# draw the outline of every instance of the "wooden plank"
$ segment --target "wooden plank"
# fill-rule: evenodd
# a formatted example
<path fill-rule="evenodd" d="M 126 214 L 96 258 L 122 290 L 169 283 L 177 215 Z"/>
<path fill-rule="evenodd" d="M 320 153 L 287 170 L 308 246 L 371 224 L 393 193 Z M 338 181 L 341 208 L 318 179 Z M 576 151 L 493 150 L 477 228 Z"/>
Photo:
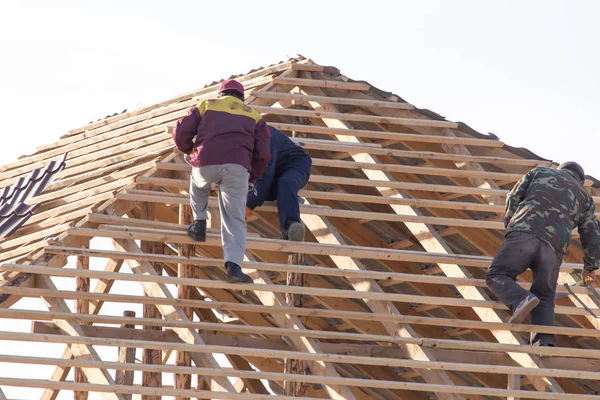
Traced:
<path fill-rule="evenodd" d="M 347 161 L 312 157 L 312 165 L 315 166 L 350 169 L 360 168 L 385 171 L 390 172 L 406 173 L 435 176 L 471 178 L 491 179 L 514 182 L 518 181 L 524 174 L 514 174 L 502 172 L 492 172 L 480 170 L 470 170 L 430 167 L 425 167 L 394 164 L 377 164 L 363 163 L 352 161 Z M 159 170 L 177 170 L 190 172 L 192 168 L 188 165 L 161 163 L 156 163 Z"/>
<path fill-rule="evenodd" d="M 428 263 L 456 263 L 463 266 L 488 266 L 490 258 L 486 256 L 478 256 L 403 250 L 388 249 L 354 246 L 339 246 L 323 244 L 314 244 L 306 242 L 298 242 L 294 243 L 276 239 L 269 239 L 248 237 L 247 248 L 251 250 L 261 250 L 285 252 L 300 252 L 308 254 L 343 255 L 359 258 L 392 260 L 393 261 L 404 261 Z M 128 232 L 117 230 L 78 228 L 72 228 L 68 231 L 72 236 L 89 237 L 103 237 L 124 239 L 133 237 L 137 240 L 164 241 L 193 244 L 192 239 L 182 233 L 176 233 L 159 234 L 132 229 Z M 215 234 L 207 233 L 207 240 L 202 246 L 220 246 L 220 240 Z"/>
<path fill-rule="evenodd" d="M 163 331 L 135 330 L 101 326 L 81 326 L 87 336 L 96 337 L 130 339 L 148 341 L 181 342 L 177 334 L 169 330 Z M 211 345 L 234 346 L 239 345 L 243 347 L 289 350 L 290 346 L 285 341 L 277 339 L 269 339 L 218 333 L 200 334 L 206 344 Z M 321 348 L 326 353 L 399 358 L 405 358 L 404 354 L 397 348 L 375 344 L 364 344 L 334 343 L 320 342 Z M 440 361 L 496 365 L 513 365 L 512 359 L 502 353 L 498 353 L 471 351 L 439 350 L 435 352 Z M 600 372 L 600 366 L 592 360 L 560 357 L 555 357 L 544 361 L 550 364 L 549 368 L 554 369 L 576 370 Z M 49 334 L 61 334 L 61 330 L 51 323 L 35 321 L 32 324 L 32 333 Z M 6 362 L 12 362 L 9 358 Z M 118 323 L 117 319 L 112 321 Z"/>
<path fill-rule="evenodd" d="M 431 191 L 439 193 L 459 193 L 467 195 L 486 195 L 505 196 L 509 191 L 501 189 L 484 189 L 469 187 L 450 185 L 445 185 L 405 182 L 378 180 L 374 180 L 355 178 L 348 178 L 336 176 L 316 175 L 312 174 L 309 179 L 309 182 L 370 187 L 381 187 L 405 190 L 426 191 Z M 147 177 L 139 177 L 135 180 L 139 184 L 152 184 L 183 189 L 187 180 L 167 178 Z M 367 170 L 365 171 L 378 171 L 377 169 Z"/>
<path fill-rule="evenodd" d="M 296 70 L 296 71 L 300 70 L 305 71 L 311 71 L 320 72 L 324 71 L 325 67 L 324 66 L 310 63 L 302 64 L 298 63 L 294 63 L 293 65 L 292 63 L 292 70 Z"/>
<path fill-rule="evenodd" d="M 282 131 L 300 131 L 300 132 L 331 136 L 337 134 L 350 134 L 356 137 L 364 138 L 390 140 L 401 142 L 445 143 L 454 144 L 461 144 L 470 146 L 485 147 L 503 147 L 505 143 L 488 139 L 468 138 L 454 138 L 442 136 L 417 134 L 413 133 L 400 133 L 383 130 L 346 129 L 315 125 L 299 125 L 273 121 L 268 124 Z"/>
<path fill-rule="evenodd" d="M 313 339 L 295 335 L 290 335 L 289 337 L 295 349 L 302 352 L 301 354 L 313 355 L 321 353 L 320 345 Z M 272 314 L 278 326 L 283 327 L 296 332 L 308 332 L 304 325 L 297 316 L 290 315 Z M 324 385 L 324 389 L 330 398 L 336 400 L 356 400 L 355 393 L 345 386 L 333 385 Z M 310 364 L 311 374 L 335 377 L 339 377 L 339 375 L 334 367 L 331 363 L 316 359 Z M 265 306 L 283 306 L 287 304 L 283 296 L 275 292 L 262 290 L 254 292 Z M 256 276 L 252 276 L 255 282 L 259 282 L 259 286 L 266 286 L 272 284 L 267 274 L 261 271 L 257 271 Z M 252 260 L 253 256 L 247 253 L 246 257 Z M 294 357 L 286 357 L 298 360 L 300 358 Z"/>
<path fill-rule="evenodd" d="M 470 183 L 475 187 L 485 188 L 497 190 L 500 188 L 497 183 L 486 177 L 481 179 L 476 177 L 468 177 Z M 442 147 L 446 152 L 456 154 L 471 156 L 471 152 L 463 145 L 455 145 L 443 144 Z M 485 169 L 478 163 L 475 162 L 471 163 L 455 163 L 456 167 L 462 170 L 467 170 L 485 172 Z M 500 196 L 491 195 L 487 196 L 483 196 L 490 204 L 505 205 L 505 199 Z M 456 137 L 456 134 L 450 129 L 442 129 L 442 135 L 450 137 Z"/>
<path fill-rule="evenodd" d="M 284 100 L 297 102 L 320 101 L 318 102 L 328 103 L 360 106 L 379 107 L 395 109 L 403 109 L 408 110 L 415 109 L 413 105 L 406 103 L 390 101 L 375 100 L 357 99 L 339 97 L 319 96 L 312 96 L 295 93 L 286 93 L 260 90 L 252 92 L 253 97 L 277 100 Z"/>
<path fill-rule="evenodd" d="M 90 282 L 89 278 L 79 276 L 75 278 L 76 291 L 81 292 L 89 292 L 90 288 Z M 83 299 L 77 299 L 75 302 L 76 313 L 81 314 L 89 314 L 90 309 L 89 302 Z M 77 256 L 76 269 L 81 270 L 89 270 L 89 258 L 82 256 Z M 85 374 L 81 369 L 77 368 L 74 371 L 74 381 L 77 383 L 86 383 Z M 82 392 L 76 391 L 74 394 L 74 400 L 87 400 L 88 396 L 87 392 Z M 76 321 L 81 324 L 85 325 L 86 323 L 82 321 Z"/>
<path fill-rule="evenodd" d="M 375 380 L 367 379 L 345 378 L 335 379 L 327 377 L 321 377 L 321 383 L 337 383 L 341 381 L 345 384 L 352 383 L 356 386 L 366 386 L 429 392 L 433 390 L 446 393 L 456 393 L 475 396 L 494 396 L 498 397 L 517 396 L 525 398 L 544 400 L 598 400 L 599 396 L 584 394 L 573 394 L 547 393 L 531 391 L 511 391 L 504 389 L 463 386 L 456 386 L 436 385 L 408 382 L 386 381 L 380 385 Z M 0 378 L 0 384 L 7 386 L 18 387 L 43 388 L 58 388 L 66 390 L 85 390 L 102 393 L 112 390 L 119 393 L 148 394 L 170 396 L 182 395 L 213 398 L 215 395 L 224 400 L 236 400 L 241 398 L 239 394 L 235 393 L 188 390 L 179 390 L 167 388 L 159 389 L 140 387 L 131 388 L 123 386 L 108 388 L 102 385 L 69 383 L 63 382 L 51 382 L 43 380 L 8 378 Z M 293 397 L 279 395 L 280 400 L 316 400 L 316 397 Z M 253 395 L 252 400 L 272 400 L 273 395 Z"/>
<path fill-rule="evenodd" d="M 187 351 L 192 353 L 211 354 L 215 353 L 234 354 L 242 356 L 273 357 L 281 359 L 288 358 L 296 358 L 309 361 L 325 361 L 348 364 L 363 365 L 388 366 L 419 369 L 428 368 L 435 370 L 446 370 L 468 372 L 477 372 L 495 374 L 524 374 L 543 377 L 548 376 L 575 379 L 598 380 L 600 376 L 599 372 L 565 370 L 561 369 L 528 368 L 517 366 L 457 363 L 449 362 L 435 362 L 385 357 L 374 357 L 324 353 L 311 353 L 299 351 L 266 349 L 262 349 L 234 346 L 201 345 L 169 342 L 165 343 L 149 341 L 68 336 L 69 335 L 45 335 L 11 332 L 1 332 L 0 336 L 3 340 L 36 342 L 46 340 L 50 343 L 61 343 L 65 342 L 71 345 L 95 345 L 118 346 L 137 348 L 160 348 L 160 346 L 178 351 Z M 125 365 L 117 362 L 117 368 L 125 369 Z M 102 366 L 103 362 L 97 362 L 92 365 Z M 211 368 L 215 370 L 225 371 L 219 368 Z M 152 365 L 151 369 L 161 367 Z M 234 371 L 235 375 L 243 371 Z M 139 364 L 133 364 L 135 369 Z"/>
<path fill-rule="evenodd" d="M 158 372 L 143 371 L 142 376 L 142 385 L 146 387 L 156 387 L 160 388 L 162 385 L 162 374 Z M 157 254 L 164 255 L 164 243 L 154 242 L 142 241 L 140 245 L 143 253 Z M 142 358 L 144 363 L 162 365 L 161 355 L 161 351 L 150 349 L 144 349 L 142 352 Z M 143 304 L 143 317 L 146 319 L 162 319 L 162 315 L 157 307 L 153 304 Z M 141 204 L 141 219 L 154 220 L 156 216 L 154 204 L 148 203 Z M 155 333 L 162 332 L 162 328 L 159 326 L 146 325 L 142 326 L 144 331 Z M 162 276 L 162 266 L 157 262 L 150 263 L 158 276 Z M 141 400 L 161 400 L 160 396 L 144 395 Z"/>
<path fill-rule="evenodd" d="M 125 385 L 132 386 L 134 381 L 134 371 L 128 370 L 117 369 L 115 373 L 115 383 L 118 385 Z M 124 363 L 135 364 L 135 348 L 119 347 L 118 352 L 117 363 Z M 135 311 L 123 311 L 123 316 L 129 318 L 135 318 Z M 136 325 L 130 324 L 124 324 L 120 327 L 128 329 L 134 329 Z M 123 394 L 124 398 L 127 400 L 131 400 L 132 398 L 130 394 Z"/>
<path fill-rule="evenodd" d="M 459 125 L 453 122 L 423 119 L 404 118 L 384 117 L 374 115 L 370 115 L 352 114 L 336 112 L 325 112 L 309 110 L 300 110 L 284 108 L 256 106 L 255 105 L 254 110 L 264 115 L 280 115 L 298 117 L 317 118 L 343 120 L 361 122 L 393 124 L 407 126 L 421 126 L 451 128 L 455 128 Z"/>
<path fill-rule="evenodd" d="M 57 366 L 53 372 L 50 378 L 50 382 L 58 382 L 66 380 L 71 368 L 70 366 Z M 45 389 L 42 395 L 39 400 L 56 400 L 60 390 Z M 73 353 L 68 345 L 63 352 L 61 359 L 64 360 L 69 360 L 73 359 Z"/>
<path fill-rule="evenodd" d="M 520 390 L 521 388 L 521 376 L 519 375 L 508 375 L 508 379 L 507 389 L 510 390 Z M 506 400 L 520 400 L 520 398 L 518 397 L 513 396 L 509 396 Z"/>
<path fill-rule="evenodd" d="M 421 223 L 406 223 L 407 227 L 427 251 L 453 253 L 432 226 Z M 490 298 L 482 290 L 463 285 L 457 285 L 456 288 L 465 299 L 476 299 L 480 301 L 486 301 Z M 438 264 L 445 275 L 467 278 L 471 277 L 469 271 L 455 264 Z M 502 320 L 499 314 L 493 310 L 480 308 L 476 306 L 472 308 L 483 321 L 501 322 Z M 532 382 L 540 391 L 548 384 L 552 391 L 559 392 L 564 392 L 553 378 L 541 379 L 533 377 Z M 523 343 L 511 331 L 491 331 L 499 342 L 510 343 Z M 532 356 L 520 354 L 511 354 L 511 358 L 521 365 L 534 366 L 539 367 L 539 361 Z M 362 170 L 370 179 L 395 181 L 392 177 L 383 172 Z M 352 155 L 355 160 L 360 162 L 381 163 L 378 159 L 369 154 L 364 153 Z M 403 214 L 422 215 L 419 210 L 408 207 L 398 206 L 393 206 L 395 213 Z M 378 188 L 383 197 L 408 197 L 398 190 L 382 190 Z M 326 110 L 326 112 L 333 112 L 337 111 L 334 106 L 314 104 L 316 110 Z M 327 125 L 342 128 L 347 126 L 344 122 L 333 120 L 325 120 Z M 360 139 L 350 136 L 337 135 L 338 140 L 347 141 L 354 141 L 360 144 Z M 313 93 L 308 94 L 322 94 L 319 92 Z"/>
<path fill-rule="evenodd" d="M 293 359 L 285 359 L 284 371 L 288 374 L 307 374 L 311 372 L 302 361 Z M 305 395 L 308 387 L 306 384 L 294 382 L 285 382 L 284 387 L 284 394 L 287 395 L 296 397 Z M 298 273 L 287 273 L 286 284 L 290 286 L 304 286 L 304 282 L 303 275 Z M 297 308 L 303 307 L 303 299 L 302 295 L 298 295 L 286 293 L 286 300 L 287 304 Z M 295 265 L 304 265 L 305 261 L 304 255 L 299 253 L 295 253 L 288 256 L 288 263 Z"/>
<path fill-rule="evenodd" d="M 190 206 L 179 205 L 179 224 L 184 225 L 188 225 L 192 223 L 193 219 L 192 212 Z M 183 278 L 194 278 L 195 274 L 195 268 L 187 262 L 183 263 L 178 263 L 178 277 Z M 191 389 L 191 375 L 187 375 L 175 374 L 175 387 L 178 389 Z M 181 284 L 177 286 L 177 297 L 180 299 L 193 299 L 194 287 Z M 195 255 L 195 246 L 191 244 L 178 245 L 178 257 L 188 258 Z M 190 354 L 186 352 L 176 352 L 176 365 L 181 366 L 191 366 L 191 361 Z M 182 310 L 190 322 L 193 318 L 193 313 L 191 308 L 183 307 Z M 189 400 L 189 398 L 181 397 L 176 397 L 176 400 Z"/>
<path fill-rule="evenodd" d="M 81 368 L 88 382 L 100 384 L 109 387 L 116 384 L 106 369 L 102 368 Z M 72 344 L 70 347 L 74 357 L 84 360 L 101 361 L 100 357 L 91 345 L 83 344 Z M 76 321 L 54 320 L 53 322 L 61 329 L 71 337 L 81 339 L 85 337 L 80 325 Z M 66 312 L 70 312 L 69 308 L 62 298 L 44 298 L 43 298 L 50 311 Z M 58 290 L 49 277 L 41 275 L 35 278 L 38 286 L 50 290 Z M 121 394 L 113 393 L 107 393 L 102 397 L 108 399 L 125 400 Z"/>
<path fill-rule="evenodd" d="M 329 167 L 334 168 L 343 168 L 352 169 L 352 165 L 355 168 L 360 168 L 378 170 L 389 172 L 416 174 L 434 176 L 470 178 L 492 179 L 515 182 L 522 178 L 523 174 L 513 174 L 501 172 L 492 172 L 481 170 L 468 170 L 460 169 L 438 168 L 391 164 L 374 164 L 339 160 L 312 158 L 313 166 Z"/>
<path fill-rule="evenodd" d="M 225 302 L 209 302 L 197 300 L 166 300 L 156 297 L 109 294 L 95 294 L 81 295 L 74 291 L 50 291 L 41 289 L 13 288 L 1 291 L 26 297 L 56 297 L 73 300 L 79 296 L 89 299 L 100 299 L 113 302 L 133 304 L 137 303 L 146 304 L 182 305 L 196 308 L 258 313 L 285 314 L 310 317 L 323 317 L 356 320 L 451 327 L 469 329 L 509 330 L 517 332 L 529 332 L 533 330 L 542 333 L 573 336 L 590 337 L 598 337 L 597 329 L 578 328 L 555 326 L 538 326 L 522 324 L 514 324 L 455 319 L 400 315 L 396 316 L 384 313 L 377 313 L 278 306 L 265 307 L 260 305 Z M 156 320 L 158 319 L 143 319 L 142 323 L 152 326 L 168 327 L 172 326 L 187 327 L 199 327 L 214 331 L 255 333 L 279 335 L 293 335 L 299 332 L 278 332 L 279 328 L 255 326 L 249 328 L 232 325 L 214 325 L 202 322 L 187 323 Z M 311 337 L 326 339 L 395 341 L 394 337 L 349 334 L 341 332 L 318 331 L 302 333 Z M 64 319 L 76 319 L 71 314 L 67 315 L 23 310 L 19 312 L 0 308 L 0 316 L 13 319 L 38 319 L 42 320 L 57 316 Z M 102 322 L 111 323 L 124 322 L 114 317 L 77 314 L 77 318 L 94 323 Z M 573 307 L 560 307 L 559 313 L 578 315 L 584 315 L 583 311 Z"/>
<path fill-rule="evenodd" d="M 467 202 L 448 201 L 410 198 L 387 198 L 380 196 L 368 195 L 331 191 L 300 190 L 297 194 L 301 197 L 323 200 L 333 200 L 345 202 L 382 204 L 392 204 L 416 206 L 426 208 L 434 208 L 458 210 L 468 210 L 484 212 L 492 212 L 500 214 L 504 214 L 504 207 L 499 205 L 495 205 Z M 154 196 L 152 197 L 146 197 L 146 202 L 157 202 L 161 200 L 165 203 L 174 204 L 189 204 L 189 196 L 170 193 L 142 190 L 127 190 L 116 195 L 117 199 L 124 195 L 137 195 Z M 269 205 L 269 201 L 264 204 Z"/>
<path fill-rule="evenodd" d="M 96 285 L 92 291 L 92 293 L 108 293 L 114 282 L 114 280 L 99 279 Z M 65 381 L 71 369 L 68 368 L 57 367 L 53 372 L 50 378 L 51 381 Z M 108 259 L 104 271 L 107 272 L 118 272 L 122 264 L 123 260 L 116 260 Z M 89 314 L 92 315 L 98 314 L 103 304 L 104 303 L 101 301 L 92 300 L 88 301 L 89 307 Z M 48 389 L 46 389 L 39 400 L 56 400 L 59 392 Z M 71 359 L 74 355 L 68 346 L 64 350 L 62 358 Z M 85 333 L 86 325 L 82 325 Z M 90 250 L 88 246 L 84 250 Z M 87 256 L 89 260 L 90 255 Z"/>
<path fill-rule="evenodd" d="M 550 163 L 538 160 L 520 159 L 514 159 L 491 156 L 467 156 L 436 152 L 402 150 L 345 144 L 343 140 L 337 143 L 330 140 L 312 139 L 309 141 L 295 140 L 295 143 L 306 149 L 344 152 L 352 154 L 360 152 L 368 153 L 372 155 L 379 155 L 430 160 L 440 160 L 472 162 L 477 162 L 491 164 L 506 164 L 516 166 L 525 166 L 529 167 L 542 166 L 550 166 Z"/>
<path fill-rule="evenodd" d="M 359 219 L 378 221 L 395 222 L 420 222 L 438 225 L 467 227 L 482 229 L 505 230 L 503 222 L 478 220 L 449 218 L 422 216 L 403 215 L 399 214 L 380 213 L 367 211 L 343 210 L 301 206 L 300 207 L 302 214 L 329 217 Z M 143 201 L 164 202 L 165 200 L 162 196 L 150 197 L 142 195 L 128 194 L 119 194 L 118 198 L 122 200 L 135 201 Z M 260 210 L 265 211 L 278 212 L 275 207 L 263 206 Z M 332 177 L 331 181 L 336 181 Z M 318 181 L 318 178 L 313 179 Z"/>
<path fill-rule="evenodd" d="M 535 346 L 527 346 L 505 345 L 497 343 L 471 342 L 462 340 L 430 339 L 410 339 L 380 335 L 362 334 L 358 336 L 351 333 L 314 331 L 299 332 L 293 329 L 285 331 L 280 328 L 271 328 L 282 330 L 274 335 L 315 337 L 327 339 L 335 338 L 349 340 L 385 341 L 401 343 L 418 344 L 423 346 L 444 349 L 486 351 L 494 351 L 530 353 L 556 357 L 576 357 L 592 359 L 600 359 L 600 352 L 586 349 L 554 348 L 542 348 Z M 410 322 L 413 318 L 428 319 L 428 317 L 410 317 L 404 316 L 400 319 L 387 314 L 376 314 L 329 310 L 318 310 L 330 313 L 342 313 L 341 318 L 354 318 L 382 322 L 388 321 L 395 322 Z M 1 310 L 2 315 L 6 315 L 10 318 L 19 319 L 28 319 L 24 316 L 31 316 L 50 321 L 54 317 L 67 320 L 77 318 L 90 317 L 65 313 L 24 312 L 20 314 L 12 310 Z M 168 323 L 158 320 L 146 320 L 142 323 L 164 326 L 180 326 L 185 327 L 192 326 L 188 323 L 172 321 Z M 302 315 L 301 312 L 306 312 L 306 309 L 288 310 L 283 310 L 279 307 L 273 307 L 273 313 Z M 97 320 L 105 323 L 124 322 L 122 317 L 102 316 Z M 255 330 L 256 327 L 238 327 L 237 333 L 265 333 L 264 330 Z M 229 331 L 223 327 L 211 327 L 203 323 L 200 327 Z M 265 307 L 254 305 L 243 305 L 253 307 L 247 310 L 253 312 L 258 307 Z M 560 327 L 547 327 L 544 329 L 564 329 Z M 531 326 L 526 327 L 530 330 L 535 328 Z M 198 305 L 203 302 L 197 302 L 194 306 Z M 590 370 L 596 370 L 593 366 Z M 216 309 L 221 307 L 217 304 Z"/>
<path fill-rule="evenodd" d="M 313 232 L 320 232 L 319 234 L 315 234 L 316 238 L 320 243 L 324 243 L 338 245 L 346 245 L 344 239 L 339 235 L 328 221 L 320 217 L 303 215 L 301 218 L 307 228 Z M 350 283 L 360 296 L 364 299 L 365 291 L 373 291 L 368 294 L 383 294 L 383 291 L 376 281 L 372 280 L 369 281 L 349 279 Z M 434 372 L 429 369 L 418 369 L 419 373 L 427 383 L 452 385 L 454 383 L 445 372 Z M 417 334 L 410 326 L 404 325 L 383 323 L 384 327 L 389 334 L 406 338 L 416 338 Z M 411 345 L 407 345 L 402 347 L 411 359 L 430 362 L 434 359 L 429 351 L 418 346 Z M 331 258 L 339 269 L 343 269 L 366 270 L 365 266 L 358 260 L 345 256 L 336 256 Z M 373 312 L 382 313 L 388 312 L 391 314 L 401 315 L 399 311 L 391 301 L 384 302 L 374 301 L 366 301 L 367 305 Z M 462 399 L 462 396 L 458 396 L 436 393 L 440 399 Z M 331 293 L 331 290 L 325 290 L 324 293 Z"/>
<path fill-rule="evenodd" d="M 164 284 L 143 282 L 142 285 L 146 294 L 150 296 L 155 296 L 171 300 L 175 300 Z M 148 262 L 140 262 L 132 260 L 127 260 L 129 266 L 134 274 L 139 275 L 136 277 L 151 276 L 158 277 L 154 267 Z M 180 307 L 176 307 L 163 305 L 156 305 L 165 319 L 176 319 L 186 321 L 189 319 Z M 175 331 L 185 343 L 204 344 L 198 333 L 191 329 L 176 328 Z M 113 243 L 117 250 L 140 253 L 143 252 L 141 250 L 133 240 L 115 240 Z M 194 361 L 197 365 L 218 368 L 218 364 L 212 355 L 206 355 L 203 357 L 195 357 Z M 234 392 L 235 390 L 232 384 L 227 379 L 219 379 L 214 381 L 220 389 L 229 392 Z"/>
<path fill-rule="evenodd" d="M 370 87 L 371 86 L 365 83 L 353 82 L 348 82 L 333 80 L 315 80 L 311 79 L 289 78 L 283 78 L 279 77 L 275 78 L 273 82 L 278 85 L 295 86 L 306 86 L 333 89 L 355 90 L 364 91 L 369 90 Z"/>

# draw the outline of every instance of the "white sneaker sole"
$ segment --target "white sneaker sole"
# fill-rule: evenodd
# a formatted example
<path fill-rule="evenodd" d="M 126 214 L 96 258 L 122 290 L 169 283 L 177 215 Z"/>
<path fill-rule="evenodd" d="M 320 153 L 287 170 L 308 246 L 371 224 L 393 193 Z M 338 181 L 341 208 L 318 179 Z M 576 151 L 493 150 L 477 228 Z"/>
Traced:
<path fill-rule="evenodd" d="M 517 324 L 522 322 L 539 303 L 540 301 L 538 297 L 534 297 L 527 299 L 525 304 L 520 304 L 515 312 L 510 319 L 508 323 L 513 323 Z"/>

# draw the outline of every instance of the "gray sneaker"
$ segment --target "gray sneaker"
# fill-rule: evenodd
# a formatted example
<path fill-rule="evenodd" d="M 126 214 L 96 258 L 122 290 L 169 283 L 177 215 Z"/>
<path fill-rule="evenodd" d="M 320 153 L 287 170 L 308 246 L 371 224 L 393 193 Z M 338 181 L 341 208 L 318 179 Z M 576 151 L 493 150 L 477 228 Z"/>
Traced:
<path fill-rule="evenodd" d="M 304 225 L 300 222 L 293 222 L 289 224 L 287 229 L 282 233 L 282 237 L 284 240 L 295 241 L 299 242 L 304 240 Z"/>
<path fill-rule="evenodd" d="M 509 320 L 509 323 L 513 323 L 517 324 L 522 322 L 529 314 L 540 302 L 538 298 L 534 294 L 529 294 L 515 309 L 512 316 Z"/>

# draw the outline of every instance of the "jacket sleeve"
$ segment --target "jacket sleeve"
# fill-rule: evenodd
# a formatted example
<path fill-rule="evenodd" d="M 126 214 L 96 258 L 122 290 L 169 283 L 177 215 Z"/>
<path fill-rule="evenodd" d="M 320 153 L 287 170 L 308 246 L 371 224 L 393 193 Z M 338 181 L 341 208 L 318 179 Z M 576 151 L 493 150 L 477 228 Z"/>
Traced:
<path fill-rule="evenodd" d="M 249 180 L 252 184 L 261 177 L 265 171 L 271 158 L 270 149 L 270 142 L 271 134 L 265 121 L 261 118 L 256 124 L 254 132 L 254 145 L 252 163 L 252 169 Z"/>
<path fill-rule="evenodd" d="M 199 110 L 196 106 L 189 110 L 187 115 L 178 120 L 172 135 L 176 146 L 180 151 L 186 154 L 192 153 L 194 149 L 194 143 L 193 141 L 194 137 L 197 133 L 201 118 Z"/>
<path fill-rule="evenodd" d="M 598 220 L 595 214 L 595 207 L 593 201 L 592 201 L 590 206 L 583 215 L 583 217 L 578 226 L 578 231 L 582 245 L 584 254 L 583 260 L 584 266 L 584 270 L 592 271 L 600 268 L 600 229 Z"/>
<path fill-rule="evenodd" d="M 506 200 L 504 223 L 505 227 L 506 228 L 518 208 L 519 205 L 523 200 L 533 177 L 534 171 L 535 170 L 531 170 L 521 178 L 515 185 L 508 194 Z"/>

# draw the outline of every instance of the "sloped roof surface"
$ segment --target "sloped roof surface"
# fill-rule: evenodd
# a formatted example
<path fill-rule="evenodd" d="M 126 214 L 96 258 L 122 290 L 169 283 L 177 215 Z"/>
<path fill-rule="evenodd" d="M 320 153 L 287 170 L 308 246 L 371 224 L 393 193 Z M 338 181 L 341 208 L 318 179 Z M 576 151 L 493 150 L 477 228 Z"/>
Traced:
<path fill-rule="evenodd" d="M 226 282 L 218 223 L 218 202 L 210 198 L 211 224 L 205 243 L 194 242 L 185 234 L 189 218 L 189 166 L 174 148 L 168 129 L 193 105 L 216 94 L 219 81 L 159 103 L 117 114 L 76 129 L 0 170 L 1 186 L 24 185 L 18 179 L 66 153 L 62 173 L 32 200 L 37 212 L 10 238 L 1 243 L 0 318 L 36 321 L 28 332 L 13 332 L 8 324 L 0 330 L 0 340 L 69 345 L 63 353 L 43 358 L 26 350 L 16 358 L 0 347 L 0 361 L 36 367 L 31 376 L 0 376 L 0 388 L 14 394 L 22 387 L 38 388 L 39 398 L 50 399 L 62 391 L 105 392 L 108 398 L 123 399 L 124 393 L 199 398 L 297 398 L 376 399 L 598 399 L 600 345 L 596 321 L 572 295 L 557 300 L 555 328 L 508 324 L 509 311 L 485 288 L 485 271 L 502 241 L 505 194 L 526 171 L 537 165 L 557 165 L 528 151 L 507 146 L 494 135 L 479 134 L 463 123 L 452 122 L 429 110 L 417 109 L 396 95 L 346 77 L 337 70 L 300 57 L 235 76 L 247 87 L 248 103 L 272 125 L 293 137 L 314 158 L 310 183 L 299 193 L 306 240 L 300 243 L 281 241 L 275 203 L 268 203 L 253 212 L 249 220 L 245 269 L 256 283 L 238 286 Z M 583 251 L 576 235 L 561 268 L 559 292 L 565 294 L 564 282 L 595 314 L 600 312 L 594 296 L 584 287 L 576 287 Z M 556 333 L 557 348 L 528 347 L 527 338 L 532 330 Z M 136 357 L 144 363 L 118 364 L 116 347 L 149 349 Z M 19 309 L 19 297 L 44 298 L 50 310 Z M 146 371 L 141 374 L 112 376 L 108 369 Z M 142 315 L 119 317 L 121 312 L 141 308 L 150 303 Z M 233 368 L 224 370 L 214 355 L 223 353 Z M 68 256 L 78 257 L 78 268 L 47 268 L 65 266 Z M 66 378 L 72 368 L 81 368 L 86 378 Z M 158 359 L 171 352 L 160 365 L 151 365 L 153 348 Z M 112 291 L 113 282 L 128 283 L 128 290 Z M 596 204 L 600 204 L 600 190 L 596 184 L 591 190 Z M 10 215 L 26 215 L 30 209 L 5 210 Z M 528 272 L 518 279 L 527 288 L 532 280 Z M 110 250 L 89 239 L 105 238 Z M 301 253 L 302 265 L 287 256 Z M 151 372 L 162 371 L 161 385 Z M 187 353 L 189 362 L 174 355 Z M 84 278 L 93 279 L 88 290 Z M 76 300 L 72 309 L 65 300 Z"/>

